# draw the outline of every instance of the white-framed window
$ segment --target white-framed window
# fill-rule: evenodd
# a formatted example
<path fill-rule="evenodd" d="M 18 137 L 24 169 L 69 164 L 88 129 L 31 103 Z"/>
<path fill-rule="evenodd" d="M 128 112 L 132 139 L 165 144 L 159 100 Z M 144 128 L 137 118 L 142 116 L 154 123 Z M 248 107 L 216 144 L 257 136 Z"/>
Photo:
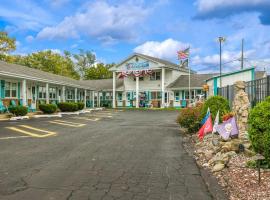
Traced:
<path fill-rule="evenodd" d="M 18 86 L 17 88 L 17 83 L 11 82 L 5 82 L 5 97 L 9 98 L 13 98 L 17 97 L 17 90 Z"/>
<path fill-rule="evenodd" d="M 52 99 L 56 99 L 56 88 L 49 88 L 49 98 Z"/>
<path fill-rule="evenodd" d="M 153 72 L 150 76 L 150 80 L 154 80 L 152 81 L 157 80 L 161 80 L 161 72 Z"/>
<path fill-rule="evenodd" d="M 179 91 L 175 91 L 174 95 L 175 99 L 175 101 L 179 101 L 180 99 L 180 92 Z"/>
<path fill-rule="evenodd" d="M 44 86 L 39 86 L 39 88 L 38 95 L 39 99 L 46 99 L 46 87 Z"/>
<path fill-rule="evenodd" d="M 67 99 L 69 100 L 73 100 L 75 97 L 75 91 L 71 90 L 67 90 Z"/>

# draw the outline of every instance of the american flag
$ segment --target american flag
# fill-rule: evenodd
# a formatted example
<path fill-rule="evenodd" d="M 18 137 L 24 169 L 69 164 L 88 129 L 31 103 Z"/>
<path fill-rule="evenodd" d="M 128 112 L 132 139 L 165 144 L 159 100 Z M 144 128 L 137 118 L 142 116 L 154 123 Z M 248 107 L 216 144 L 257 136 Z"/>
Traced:
<path fill-rule="evenodd" d="M 187 59 L 189 57 L 190 51 L 189 53 L 190 49 L 191 48 L 186 48 L 188 49 L 178 51 L 177 53 L 178 55 L 178 59 L 180 60 Z"/>

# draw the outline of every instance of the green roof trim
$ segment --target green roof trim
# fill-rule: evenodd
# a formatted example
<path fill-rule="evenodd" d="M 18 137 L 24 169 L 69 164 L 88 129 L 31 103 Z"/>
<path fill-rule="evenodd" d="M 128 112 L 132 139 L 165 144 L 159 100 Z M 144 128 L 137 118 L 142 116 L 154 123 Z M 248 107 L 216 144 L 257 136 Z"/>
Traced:
<path fill-rule="evenodd" d="M 244 69 L 231 72 L 223 74 L 221 76 L 222 77 L 228 76 L 244 72 L 249 71 L 254 71 L 255 73 L 255 67 L 252 67 Z M 220 78 L 220 76 L 220 75 L 212 77 L 208 79 L 205 80 L 207 81 L 211 80 L 215 78 Z"/>

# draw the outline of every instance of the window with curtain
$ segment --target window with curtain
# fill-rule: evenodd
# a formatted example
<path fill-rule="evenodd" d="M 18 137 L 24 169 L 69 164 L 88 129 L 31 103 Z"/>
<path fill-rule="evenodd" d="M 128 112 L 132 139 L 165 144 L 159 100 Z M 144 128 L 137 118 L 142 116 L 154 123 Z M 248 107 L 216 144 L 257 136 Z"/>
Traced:
<path fill-rule="evenodd" d="M 179 101 L 180 99 L 180 92 L 179 91 L 175 91 L 174 97 L 175 95 L 175 101 Z"/>
<path fill-rule="evenodd" d="M 17 96 L 17 83 L 7 82 L 5 82 L 5 97 L 10 98 L 18 97 Z"/>
<path fill-rule="evenodd" d="M 150 80 L 161 80 L 161 72 L 153 72 L 150 76 Z"/>

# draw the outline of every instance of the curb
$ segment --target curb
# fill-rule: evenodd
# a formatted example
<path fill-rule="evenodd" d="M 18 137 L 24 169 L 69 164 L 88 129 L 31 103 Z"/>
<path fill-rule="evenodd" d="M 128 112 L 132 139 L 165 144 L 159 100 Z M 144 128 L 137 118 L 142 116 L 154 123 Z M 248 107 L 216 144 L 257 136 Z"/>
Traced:
<path fill-rule="evenodd" d="M 212 195 L 213 199 L 218 200 L 227 200 L 229 199 L 227 195 L 220 185 L 218 183 L 217 179 L 207 170 L 199 166 L 196 161 L 196 163 L 198 167 L 202 178 L 205 183 L 210 194 Z"/>
<path fill-rule="evenodd" d="M 35 115 L 31 118 L 45 118 L 58 117 L 62 117 L 62 115 L 60 114 L 54 114 L 50 115 Z"/>

